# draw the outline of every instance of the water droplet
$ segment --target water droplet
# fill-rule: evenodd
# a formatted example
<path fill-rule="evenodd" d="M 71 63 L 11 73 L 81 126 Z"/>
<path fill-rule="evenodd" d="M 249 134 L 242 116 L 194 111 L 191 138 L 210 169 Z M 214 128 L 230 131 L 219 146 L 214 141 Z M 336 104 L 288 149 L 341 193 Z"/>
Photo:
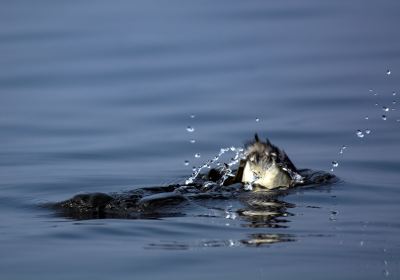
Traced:
<path fill-rule="evenodd" d="M 394 101 L 393 99 L 392 104 L 396 104 L 397 103 L 395 99 Z"/>
<path fill-rule="evenodd" d="M 339 154 L 343 154 L 344 150 L 348 147 L 344 145 L 340 148 Z"/>
<path fill-rule="evenodd" d="M 336 161 L 332 161 L 332 167 L 336 168 L 337 167 L 339 166 L 339 163 Z"/>
<path fill-rule="evenodd" d="M 196 131 L 195 130 L 193 127 L 189 126 L 187 126 L 186 130 L 191 133 L 192 132 Z"/>
<path fill-rule="evenodd" d="M 189 161 L 187 160 L 185 160 L 184 163 L 185 166 L 188 166 L 189 165 Z"/>
<path fill-rule="evenodd" d="M 258 118 L 256 118 L 255 121 L 258 122 L 261 120 Z"/>
<path fill-rule="evenodd" d="M 231 151 L 235 151 L 237 149 L 233 146 L 231 147 L 230 148 Z"/>
<path fill-rule="evenodd" d="M 387 75 L 391 75 L 391 70 L 389 68 L 386 72 Z"/>
<path fill-rule="evenodd" d="M 362 131 L 361 130 L 357 130 L 356 135 L 358 136 L 356 137 L 363 138 L 364 136 L 364 135 Z"/>
<path fill-rule="evenodd" d="M 365 132 L 366 134 L 370 134 L 371 132 L 371 130 L 370 129 L 366 129 Z"/>
<path fill-rule="evenodd" d="M 196 153 L 194 156 L 196 157 L 194 158 L 200 158 L 201 157 L 200 153 Z"/>
<path fill-rule="evenodd" d="M 365 120 L 368 120 L 370 118 L 367 116 L 366 115 Z"/>
<path fill-rule="evenodd" d="M 382 119 L 385 120 L 387 120 L 387 116 L 386 115 L 382 115 Z"/>
<path fill-rule="evenodd" d="M 190 139 L 189 142 L 193 144 L 194 143 L 197 141 L 194 139 Z"/>
<path fill-rule="evenodd" d="M 196 116 L 193 114 L 191 114 L 190 117 L 192 119 L 194 119 Z"/>
<path fill-rule="evenodd" d="M 383 111 L 388 112 L 389 110 L 389 108 L 385 106 L 383 106 L 382 109 Z"/>
<path fill-rule="evenodd" d="M 197 170 L 197 169 L 194 165 L 192 168 L 193 173 L 194 172 L 198 171 Z"/>
<path fill-rule="evenodd" d="M 393 96 L 396 96 L 397 93 L 394 91 L 392 93 Z"/>
<path fill-rule="evenodd" d="M 380 104 L 376 103 L 375 102 L 375 106 L 378 106 Z"/>

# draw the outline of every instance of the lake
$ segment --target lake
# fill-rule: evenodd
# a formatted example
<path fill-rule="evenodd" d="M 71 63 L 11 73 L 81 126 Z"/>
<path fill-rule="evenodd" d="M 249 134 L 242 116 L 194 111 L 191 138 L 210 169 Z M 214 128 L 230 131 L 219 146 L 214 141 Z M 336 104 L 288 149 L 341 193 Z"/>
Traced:
<path fill-rule="evenodd" d="M 113 1 L 3 1 L 0 15 L 0 279 L 244 279 L 400 279 L 400 109 L 398 105 L 400 93 L 400 3 L 396 1 L 292 1 L 185 1 L 181 0 Z M 287 205 L 285 211 L 271 223 L 256 224 L 234 213 L 241 203 L 233 200 L 219 202 L 218 207 L 200 207 L 181 215 L 156 219 L 113 219 L 77 220 L 60 217 L 38 205 L 67 199 L 78 193 L 93 192 L 121 192 L 147 186 L 156 186 L 182 182 L 191 175 L 192 169 L 214 157 L 222 147 L 240 147 L 256 133 L 284 149 L 298 167 L 333 172 L 341 180 L 337 183 L 309 189 L 298 189 L 281 198 Z"/>

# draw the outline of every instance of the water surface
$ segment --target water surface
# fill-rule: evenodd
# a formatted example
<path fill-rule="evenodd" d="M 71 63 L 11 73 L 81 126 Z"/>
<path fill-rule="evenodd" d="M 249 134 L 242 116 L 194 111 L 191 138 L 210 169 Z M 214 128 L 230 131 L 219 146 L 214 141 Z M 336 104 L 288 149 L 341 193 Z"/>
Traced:
<path fill-rule="evenodd" d="M 399 109 L 397 103 L 400 93 L 400 53 L 399 20 L 400 4 L 396 1 L 339 1 L 328 3 L 317 1 L 178 1 L 34 1 L 3 1 L 0 13 L 0 218 L 0 272 L 3 279 L 133 279 L 222 279 L 273 279 L 361 279 L 398 278 L 400 274 L 399 173 Z M 333 160 L 340 163 L 334 171 L 341 179 L 340 183 L 315 189 L 298 190 L 282 199 L 293 206 L 277 227 L 253 227 L 248 220 L 205 208 L 196 210 L 196 215 L 144 220 L 100 220 L 78 221 L 57 217 L 50 211 L 36 207 L 40 203 L 66 199 L 79 192 L 117 192 L 141 187 L 181 182 L 191 174 L 191 170 L 216 154 L 221 147 L 239 146 L 252 137 L 255 131 L 285 149 L 297 166 L 329 171 Z M 371 133 L 362 138 L 356 136 L 356 130 L 370 129 Z M 251 243 L 256 239 L 271 240 L 260 244 Z M 343 144 L 348 146 L 343 155 L 338 154 Z M 236 205 L 220 205 L 228 211 Z M 191 134 L 186 129 L 188 125 L 196 129 Z M 383 105 L 390 107 L 389 113 L 382 110 Z"/>

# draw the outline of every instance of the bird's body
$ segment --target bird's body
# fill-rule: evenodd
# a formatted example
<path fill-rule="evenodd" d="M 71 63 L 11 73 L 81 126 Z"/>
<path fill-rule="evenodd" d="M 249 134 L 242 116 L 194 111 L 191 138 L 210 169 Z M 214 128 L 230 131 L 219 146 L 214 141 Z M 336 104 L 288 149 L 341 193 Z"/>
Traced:
<path fill-rule="evenodd" d="M 54 208 L 61 215 L 78 219 L 109 218 L 128 218 L 133 219 L 166 217 L 180 215 L 185 215 L 184 210 L 192 205 L 206 201 L 214 201 L 230 199 L 239 199 L 247 205 L 248 209 L 237 211 L 242 215 L 255 218 L 279 215 L 278 209 L 287 206 L 278 204 L 275 196 L 287 193 L 287 189 L 297 186 L 315 184 L 319 185 L 334 182 L 335 176 L 325 172 L 317 172 L 305 169 L 298 170 L 291 161 L 284 151 L 273 145 L 268 140 L 261 142 L 256 134 L 255 140 L 246 145 L 242 155 L 242 159 L 236 173 L 229 173 L 228 177 L 224 172 L 230 168 L 212 169 L 206 174 L 199 174 L 192 183 L 188 183 L 154 187 L 136 188 L 131 191 L 120 193 L 97 193 L 79 194 L 69 199 L 56 203 L 50 203 L 43 206 Z M 218 209 L 214 205 L 212 209 Z"/>
<path fill-rule="evenodd" d="M 264 189 L 273 189 L 281 187 L 288 188 L 293 186 L 301 180 L 301 176 L 297 172 L 296 168 L 284 151 L 271 144 L 269 140 L 265 142 L 260 141 L 256 134 L 255 140 L 247 145 L 244 152 L 245 159 L 242 165 L 243 170 L 241 170 L 242 175 L 241 182 L 252 185 L 255 190 Z"/>

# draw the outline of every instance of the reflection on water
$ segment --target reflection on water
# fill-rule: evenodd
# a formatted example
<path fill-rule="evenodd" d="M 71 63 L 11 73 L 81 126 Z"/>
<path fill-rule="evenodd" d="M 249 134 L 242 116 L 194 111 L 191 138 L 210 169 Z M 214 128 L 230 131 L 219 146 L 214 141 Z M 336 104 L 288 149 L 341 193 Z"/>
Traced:
<path fill-rule="evenodd" d="M 265 227 L 274 228 L 286 228 L 289 221 L 286 219 L 294 214 L 287 212 L 288 208 L 293 208 L 296 206 L 294 204 L 288 203 L 280 200 L 274 199 L 269 196 L 268 195 L 268 199 L 263 200 L 263 206 L 249 206 L 248 208 L 240 209 L 239 213 L 242 219 L 248 223 L 244 225 L 246 226 L 256 228 L 261 228 Z"/>
<path fill-rule="evenodd" d="M 244 227 L 257 228 L 272 228 L 276 229 L 289 227 L 286 224 L 290 222 L 289 217 L 294 215 L 286 211 L 289 208 L 296 208 L 295 204 L 285 202 L 276 198 L 278 196 L 282 196 L 283 193 L 275 192 L 243 193 L 239 196 L 240 204 L 235 201 L 227 202 L 229 206 L 225 209 L 216 207 L 217 201 L 207 201 L 207 203 L 199 203 L 195 197 L 191 197 L 196 205 L 201 205 L 206 208 L 208 203 L 213 205 L 214 215 L 210 216 L 196 212 L 189 212 L 195 217 L 222 218 L 228 219 L 225 225 L 229 227 L 232 220 Z M 276 233 L 270 233 L 263 231 L 262 232 L 249 234 L 245 238 L 222 240 L 206 240 L 186 242 L 175 240 L 147 244 L 144 248 L 149 249 L 178 250 L 186 250 L 195 248 L 210 247 L 237 247 L 241 246 L 254 247 L 265 245 L 270 245 L 275 243 L 296 241 L 296 236 L 292 234 Z M 233 208 L 234 204 L 243 206 L 239 209 Z M 202 196 L 201 200 L 205 199 Z M 186 214 L 180 213 L 184 216 Z"/>
<path fill-rule="evenodd" d="M 176 241 L 153 243 L 148 244 L 143 248 L 148 249 L 176 250 L 187 250 L 196 248 L 213 247 L 240 247 L 238 246 L 256 247 L 266 245 L 270 245 L 275 243 L 284 242 L 292 242 L 296 240 L 294 236 L 288 234 L 266 233 L 262 233 L 258 234 L 253 234 L 249 235 L 247 239 L 235 240 L 230 239 L 228 240 L 215 240 L 199 241 L 195 243 L 188 243 Z"/>
<path fill-rule="evenodd" d="M 305 169 L 299 171 L 304 178 L 303 185 L 288 189 L 287 188 L 262 191 L 246 191 L 243 183 L 237 183 L 225 186 L 217 182 L 223 173 L 216 176 L 217 171 L 212 168 L 208 174 L 200 174 L 196 179 L 196 183 L 155 187 L 140 188 L 121 194 L 116 193 L 112 194 L 99 193 L 79 194 L 70 199 L 57 203 L 43 204 L 44 208 L 53 208 L 58 216 L 81 220 L 94 219 L 159 219 L 186 217 L 216 219 L 226 219 L 225 226 L 230 227 L 232 222 L 246 228 L 258 229 L 256 233 L 246 234 L 246 238 L 222 240 L 217 239 L 186 242 L 175 240 L 159 243 L 150 243 L 145 248 L 152 249 L 182 250 L 197 247 L 218 247 L 257 246 L 283 242 L 291 242 L 296 240 L 296 235 L 276 232 L 271 233 L 259 230 L 264 229 L 285 229 L 289 227 L 290 217 L 294 216 L 288 209 L 294 209 L 297 205 L 285 201 L 285 196 L 303 189 L 319 188 L 337 182 L 337 178 L 331 174 L 323 172 L 317 172 Z"/>

